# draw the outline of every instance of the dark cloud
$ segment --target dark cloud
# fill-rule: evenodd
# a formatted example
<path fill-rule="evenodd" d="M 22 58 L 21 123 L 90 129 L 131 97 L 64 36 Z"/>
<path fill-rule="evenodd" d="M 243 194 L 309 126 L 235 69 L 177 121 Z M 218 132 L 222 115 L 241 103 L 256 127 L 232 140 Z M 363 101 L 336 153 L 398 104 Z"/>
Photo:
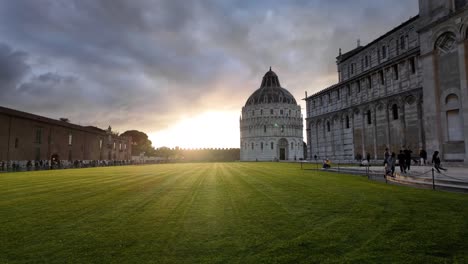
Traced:
<path fill-rule="evenodd" d="M 194 114 L 206 110 L 239 110 L 249 95 L 259 86 L 261 77 L 271 64 L 283 83 L 299 100 L 306 89 L 311 92 L 322 88 L 336 79 L 334 61 L 340 47 L 346 52 L 354 47 L 359 37 L 363 45 L 418 13 L 417 1 L 397 0 L 393 1 L 379 0 L 340 1 L 336 0 L 261 1 L 242 1 L 122 0 L 78 0 L 64 1 L 42 0 L 0 1 L 0 32 L 4 44 L 0 44 L 0 104 L 6 106 L 56 117 L 67 116 L 72 120 L 104 126 L 110 124 L 122 130 L 132 128 L 153 131 L 166 127 L 183 114 Z"/>

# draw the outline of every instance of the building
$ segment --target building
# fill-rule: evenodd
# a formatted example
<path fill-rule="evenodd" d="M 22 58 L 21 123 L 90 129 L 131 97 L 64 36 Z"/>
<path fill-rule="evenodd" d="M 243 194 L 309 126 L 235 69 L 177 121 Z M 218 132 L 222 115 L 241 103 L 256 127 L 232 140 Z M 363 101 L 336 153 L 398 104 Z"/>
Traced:
<path fill-rule="evenodd" d="M 70 161 L 78 160 L 82 161 L 101 160 L 130 160 L 132 143 L 131 138 L 118 136 L 112 132 L 110 126 L 107 130 L 103 130 L 96 127 L 75 125 L 65 121 L 52 119 L 3 107 L 0 107 L 0 161 L 10 161 L 18 164 L 25 165 L 27 161 L 50 160 L 60 161 L 66 164 Z"/>
<path fill-rule="evenodd" d="M 306 98 L 307 114 L 306 123 L 309 157 L 328 158 L 336 160 L 355 160 L 370 154 L 372 159 L 383 159 L 384 152 L 387 147 L 395 153 L 405 146 L 413 150 L 413 155 L 418 156 L 419 148 L 426 149 L 430 155 L 436 150 L 440 151 L 444 160 L 468 162 L 468 104 L 462 104 L 468 100 L 467 74 L 468 66 L 468 58 L 465 54 L 468 50 L 467 34 L 468 24 L 467 0 L 419 0 L 419 14 L 386 33 L 365 46 L 358 46 L 354 49 L 337 57 L 338 83 Z"/>
<path fill-rule="evenodd" d="M 303 159 L 304 155 L 303 142 L 303 121 L 300 107 L 292 95 L 286 89 L 281 87 L 278 77 L 271 69 L 264 76 L 260 88 L 255 91 L 248 99 L 245 105 L 242 109 L 242 114 L 240 118 L 240 146 L 241 144 L 240 159 L 243 161 L 262 161 L 285 160 L 296 160 Z"/>

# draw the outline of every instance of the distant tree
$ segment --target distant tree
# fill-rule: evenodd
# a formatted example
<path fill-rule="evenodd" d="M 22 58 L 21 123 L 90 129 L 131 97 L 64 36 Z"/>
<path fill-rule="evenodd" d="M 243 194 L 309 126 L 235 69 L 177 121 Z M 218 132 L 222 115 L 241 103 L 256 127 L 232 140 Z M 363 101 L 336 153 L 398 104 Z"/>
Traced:
<path fill-rule="evenodd" d="M 132 155 L 137 156 L 135 155 L 140 155 L 140 153 L 144 152 L 146 156 L 152 156 L 154 153 L 154 149 L 152 146 L 152 142 L 148 138 L 147 134 L 143 132 L 135 130 L 129 130 L 121 134 L 121 136 L 128 136 L 132 137 Z"/>

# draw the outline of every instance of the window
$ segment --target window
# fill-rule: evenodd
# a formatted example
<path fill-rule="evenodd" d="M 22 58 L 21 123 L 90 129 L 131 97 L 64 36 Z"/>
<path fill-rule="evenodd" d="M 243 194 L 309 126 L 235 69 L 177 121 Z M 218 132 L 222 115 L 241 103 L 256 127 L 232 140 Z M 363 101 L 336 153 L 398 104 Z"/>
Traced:
<path fill-rule="evenodd" d="M 274 143 L 272 141 L 271 144 L 270 143 L 271 146 L 272 151 L 274 148 Z"/>
<path fill-rule="evenodd" d="M 351 94 L 351 89 L 350 85 L 348 85 L 346 86 L 347 90 L 347 95 L 350 96 Z"/>
<path fill-rule="evenodd" d="M 379 77 L 381 85 L 385 85 L 384 71 L 382 70 L 380 70 L 379 73 Z"/>
<path fill-rule="evenodd" d="M 396 64 L 392 66 L 393 72 L 394 80 L 398 80 L 399 79 L 398 64 Z"/>
<path fill-rule="evenodd" d="M 327 132 L 330 132 L 331 128 L 330 127 L 330 123 L 331 122 L 327 121 Z"/>
<path fill-rule="evenodd" d="M 289 110 L 289 117 L 291 114 L 291 110 Z"/>
<path fill-rule="evenodd" d="M 119 143 L 119 150 L 122 150 L 122 145 L 123 144 Z"/>
<path fill-rule="evenodd" d="M 293 142 L 291 142 L 290 146 L 291 144 L 291 151 L 294 147 Z"/>
<path fill-rule="evenodd" d="M 273 115 L 274 111 L 273 109 L 270 109 L 270 114 Z"/>
<path fill-rule="evenodd" d="M 393 120 L 397 120 L 399 118 L 398 111 L 398 106 L 395 104 L 393 104 L 392 107 L 392 112 Z"/>
<path fill-rule="evenodd" d="M 285 132 L 284 131 L 285 126 L 283 124 L 281 127 L 281 133 Z"/>
<path fill-rule="evenodd" d="M 383 47 L 382 45 L 382 53 L 381 51 L 382 55 L 382 59 L 385 59 L 387 56 L 387 48 L 385 44 Z"/>
<path fill-rule="evenodd" d="M 371 76 L 369 76 L 367 77 L 368 89 L 371 89 L 372 87 L 372 80 Z"/>
<path fill-rule="evenodd" d="M 113 142 L 113 149 L 116 149 L 116 142 Z"/>
<path fill-rule="evenodd" d="M 281 108 L 280 112 L 280 115 L 283 115 L 283 110 Z"/>
<path fill-rule="evenodd" d="M 128 149 L 127 148 L 127 145 L 125 143 L 124 145 L 124 150 Z"/>
<path fill-rule="evenodd" d="M 414 74 L 416 73 L 416 71 L 415 58 L 413 57 L 411 58 L 410 59 L 410 65 L 411 73 Z"/>
<path fill-rule="evenodd" d="M 263 115 L 263 109 L 261 109 L 260 114 Z"/>
<path fill-rule="evenodd" d="M 331 103 L 332 103 L 332 95 L 330 92 L 328 95 L 328 102 Z"/>
<path fill-rule="evenodd" d="M 367 112 L 367 124 L 370 124 L 368 125 L 372 124 L 372 119 L 371 112 L 369 109 Z"/>
<path fill-rule="evenodd" d="M 346 128 L 349 129 L 350 127 L 350 123 L 349 116 L 346 116 Z"/>
<path fill-rule="evenodd" d="M 19 138 L 15 138 L 15 145 L 14 143 L 16 149 L 17 148 L 19 147 Z"/>
<path fill-rule="evenodd" d="M 99 149 L 102 149 L 102 145 L 103 141 L 101 138 L 99 141 Z"/>
<path fill-rule="evenodd" d="M 360 93 L 361 89 L 361 84 L 359 79 L 356 83 L 357 87 L 357 93 Z"/>
<path fill-rule="evenodd" d="M 404 35 L 400 37 L 400 49 L 403 50 L 406 48 L 406 39 Z"/>
<path fill-rule="evenodd" d="M 449 94 L 446 99 L 446 106 L 447 110 L 446 114 L 447 124 L 447 137 L 448 141 L 463 141 L 464 139 L 463 131 L 462 122 L 459 111 L 460 105 L 459 100 L 457 95 L 453 94 Z"/>
<path fill-rule="evenodd" d="M 35 139 L 35 143 L 41 144 L 42 134 L 42 130 L 41 128 L 37 128 L 36 130 Z"/>
<path fill-rule="evenodd" d="M 37 147 L 35 153 L 35 159 L 36 161 L 41 159 L 40 156 L 40 149 L 41 148 Z"/>
<path fill-rule="evenodd" d="M 265 124 L 264 126 L 264 133 L 268 132 L 267 131 L 267 128 Z"/>
<path fill-rule="evenodd" d="M 262 141 L 261 143 L 261 147 L 262 153 L 264 148 L 264 143 Z"/>
<path fill-rule="evenodd" d="M 254 116 L 255 113 L 253 109 L 252 111 L 252 114 L 250 115 Z"/>
<path fill-rule="evenodd" d="M 71 132 L 70 134 L 69 132 L 68 139 L 68 145 L 71 146 L 72 144 L 73 137 Z"/>
<path fill-rule="evenodd" d="M 460 117 L 459 110 L 460 109 L 456 109 L 454 110 L 450 110 L 446 112 L 447 118 L 447 130 L 448 141 L 462 141 L 464 140 L 463 135 L 463 130 Z"/>
<path fill-rule="evenodd" d="M 355 68 L 355 63 L 351 63 L 351 74 L 354 74 Z"/>
<path fill-rule="evenodd" d="M 251 146 L 252 151 L 254 148 L 254 143 L 252 141 Z"/>
<path fill-rule="evenodd" d="M 365 57 L 365 66 L 366 68 L 369 67 L 369 57 L 367 54 Z"/>
<path fill-rule="evenodd" d="M 340 91 L 338 88 L 337 93 L 337 100 L 340 100 Z"/>

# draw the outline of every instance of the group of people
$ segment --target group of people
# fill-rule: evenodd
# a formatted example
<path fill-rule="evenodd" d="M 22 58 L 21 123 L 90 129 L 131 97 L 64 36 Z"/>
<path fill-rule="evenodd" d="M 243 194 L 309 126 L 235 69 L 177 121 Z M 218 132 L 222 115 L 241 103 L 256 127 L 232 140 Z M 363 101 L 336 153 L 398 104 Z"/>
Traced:
<path fill-rule="evenodd" d="M 397 156 L 393 151 L 391 154 L 388 148 L 385 149 L 384 158 L 384 164 L 387 176 L 391 176 L 394 177 L 395 173 L 395 168 L 396 162 L 398 159 L 398 164 L 400 168 L 400 173 L 406 173 L 410 171 L 411 166 L 411 162 L 414 161 L 417 165 L 418 161 L 412 158 L 412 151 L 408 148 L 404 147 L 404 148 L 400 150 Z M 439 174 L 442 170 L 446 171 L 446 169 L 441 166 L 441 161 L 439 157 L 439 151 L 434 151 L 432 158 L 432 163 Z M 420 149 L 419 154 L 419 165 L 426 165 L 427 161 L 427 153 L 424 149 Z"/>
<path fill-rule="evenodd" d="M 109 166 L 128 165 L 133 164 L 133 161 L 119 160 L 95 160 L 85 161 L 81 160 L 69 161 L 64 161 L 58 160 L 52 159 L 54 160 L 39 160 L 17 161 L 0 161 L 0 172 L 10 172 L 38 170 L 58 169 L 75 168 L 97 167 L 102 166 Z"/>

